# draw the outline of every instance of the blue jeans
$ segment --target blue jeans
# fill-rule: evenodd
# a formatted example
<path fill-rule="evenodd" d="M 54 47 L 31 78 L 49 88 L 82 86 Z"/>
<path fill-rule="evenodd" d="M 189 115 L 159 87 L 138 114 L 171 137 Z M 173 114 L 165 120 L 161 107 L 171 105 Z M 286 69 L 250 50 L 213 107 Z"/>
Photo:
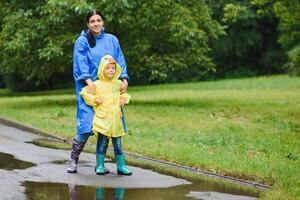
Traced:
<path fill-rule="evenodd" d="M 106 154 L 107 149 L 109 141 L 109 139 L 108 137 L 103 135 L 100 133 L 98 134 L 97 147 L 97 154 Z M 122 149 L 122 144 L 121 137 L 112 137 L 112 141 L 114 150 L 114 154 L 117 155 L 121 155 L 123 154 Z"/>

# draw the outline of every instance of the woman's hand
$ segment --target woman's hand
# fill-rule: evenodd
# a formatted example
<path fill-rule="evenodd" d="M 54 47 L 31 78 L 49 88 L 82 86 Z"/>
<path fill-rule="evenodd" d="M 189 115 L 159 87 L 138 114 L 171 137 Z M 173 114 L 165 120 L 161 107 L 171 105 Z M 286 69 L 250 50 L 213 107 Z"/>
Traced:
<path fill-rule="evenodd" d="M 95 95 L 96 91 L 96 88 L 94 84 L 91 79 L 87 79 L 86 81 L 87 85 L 87 92 L 90 94 Z"/>
<path fill-rule="evenodd" d="M 127 79 L 124 79 L 122 80 L 123 82 L 120 88 L 121 95 L 122 94 L 126 92 L 128 87 L 128 83 Z"/>
<path fill-rule="evenodd" d="M 120 106 L 123 107 L 126 102 L 127 101 L 123 98 L 121 98 L 120 101 Z"/>

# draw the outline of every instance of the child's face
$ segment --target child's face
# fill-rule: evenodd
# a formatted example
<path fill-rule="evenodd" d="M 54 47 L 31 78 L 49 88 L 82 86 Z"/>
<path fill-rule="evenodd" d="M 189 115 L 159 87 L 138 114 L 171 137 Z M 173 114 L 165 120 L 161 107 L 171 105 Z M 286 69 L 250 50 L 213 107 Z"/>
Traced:
<path fill-rule="evenodd" d="M 114 76 L 116 72 L 116 65 L 112 63 L 110 63 L 106 65 L 104 70 L 104 74 L 107 79 L 111 80 Z"/>

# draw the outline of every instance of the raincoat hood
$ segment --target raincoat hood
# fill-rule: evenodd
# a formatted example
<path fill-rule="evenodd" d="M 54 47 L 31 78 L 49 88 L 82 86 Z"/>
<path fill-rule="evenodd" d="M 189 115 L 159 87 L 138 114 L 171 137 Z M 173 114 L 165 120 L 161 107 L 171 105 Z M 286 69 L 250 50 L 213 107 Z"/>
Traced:
<path fill-rule="evenodd" d="M 122 72 L 122 69 L 120 65 L 115 61 L 111 55 L 107 55 L 103 56 L 100 62 L 98 70 L 98 75 L 97 73 L 99 80 L 106 81 L 106 82 L 109 81 L 104 75 L 104 72 L 106 65 L 111 63 L 115 64 L 116 68 L 116 72 L 112 80 L 113 81 L 117 81 L 120 76 Z"/>

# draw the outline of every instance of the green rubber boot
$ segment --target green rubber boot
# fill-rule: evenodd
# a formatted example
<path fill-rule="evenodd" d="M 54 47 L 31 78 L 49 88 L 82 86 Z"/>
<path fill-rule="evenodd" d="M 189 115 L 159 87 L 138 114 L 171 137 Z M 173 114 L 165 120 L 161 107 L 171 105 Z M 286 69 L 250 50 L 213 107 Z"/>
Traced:
<path fill-rule="evenodd" d="M 104 188 L 100 187 L 96 189 L 96 200 L 104 200 L 105 199 L 104 196 L 105 198 Z"/>
<path fill-rule="evenodd" d="M 95 170 L 96 174 L 101 175 L 105 175 L 106 171 L 104 166 L 105 154 L 96 154 L 96 164 L 97 162 Z"/>
<path fill-rule="evenodd" d="M 123 200 L 124 196 L 124 193 L 125 189 L 123 188 L 116 188 L 115 191 L 115 200 Z"/>
<path fill-rule="evenodd" d="M 130 175 L 128 176 L 132 175 L 132 172 L 128 169 L 126 168 L 125 161 L 125 156 L 123 155 L 116 155 L 117 169 L 117 173 L 123 175 Z"/>

